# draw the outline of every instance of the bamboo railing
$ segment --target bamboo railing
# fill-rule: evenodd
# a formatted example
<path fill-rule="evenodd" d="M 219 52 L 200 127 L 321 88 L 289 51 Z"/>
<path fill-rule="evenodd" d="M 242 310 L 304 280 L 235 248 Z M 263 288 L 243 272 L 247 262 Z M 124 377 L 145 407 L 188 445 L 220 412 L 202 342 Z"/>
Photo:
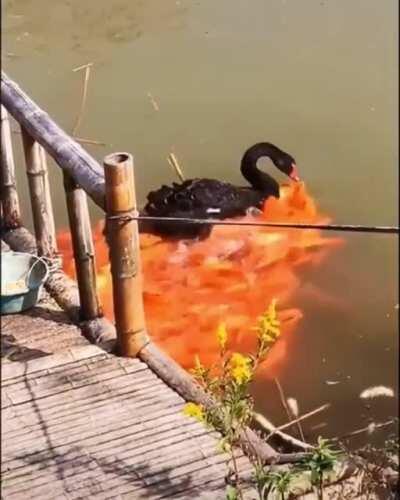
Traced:
<path fill-rule="evenodd" d="M 215 404 L 194 381 L 192 377 L 151 341 L 147 334 L 143 304 L 133 157 L 127 153 L 114 153 L 104 159 L 103 167 L 70 137 L 9 78 L 2 71 L 1 88 L 1 134 L 2 150 L 0 170 L 0 180 L 2 219 L 2 238 L 12 249 L 38 253 L 57 263 L 46 283 L 46 289 L 75 322 L 80 325 L 85 335 L 108 350 L 116 347 L 119 355 L 127 356 L 138 356 L 156 374 L 186 400 L 196 402 L 208 407 Z M 109 244 L 113 290 L 115 326 L 103 317 L 97 291 L 95 256 L 87 197 L 106 212 L 107 239 Z M 46 159 L 46 153 L 50 155 L 63 171 L 64 186 L 77 280 L 77 284 L 62 272 L 56 243 L 55 227 Z M 8 114 L 9 112 L 21 127 L 34 224 L 34 237 L 22 225 L 16 183 Z M 279 454 L 270 445 L 263 441 L 251 429 L 247 429 L 241 439 L 244 450 L 267 462 L 282 462 L 290 460 Z M 293 451 L 306 451 L 311 446 L 287 436 L 286 443 L 291 442 Z M 281 431 L 276 438 L 286 437 Z"/>

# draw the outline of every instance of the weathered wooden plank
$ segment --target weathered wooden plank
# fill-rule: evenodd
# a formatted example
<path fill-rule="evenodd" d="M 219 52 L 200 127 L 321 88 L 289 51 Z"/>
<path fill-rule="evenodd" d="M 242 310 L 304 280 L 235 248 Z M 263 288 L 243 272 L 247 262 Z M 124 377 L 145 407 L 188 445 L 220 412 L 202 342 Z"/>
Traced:
<path fill-rule="evenodd" d="M 87 440 L 82 447 L 69 448 L 70 451 L 52 456 L 51 451 L 48 452 L 48 458 L 44 457 L 43 454 L 37 454 L 37 461 L 30 455 L 30 461 L 24 461 L 23 455 L 19 455 L 17 459 L 13 459 L 10 461 L 4 462 L 7 478 L 14 478 L 16 482 L 23 479 L 28 475 L 34 472 L 39 476 L 41 471 L 45 474 L 49 471 L 57 470 L 59 466 L 67 465 L 76 458 L 83 454 L 90 454 L 99 458 L 101 453 L 105 463 L 108 460 L 113 461 L 114 457 L 120 452 L 126 451 L 128 446 L 136 443 L 136 438 L 140 435 L 141 439 L 145 439 L 151 450 L 158 450 L 157 446 L 153 446 L 153 444 L 159 443 L 160 439 L 173 436 L 180 442 L 182 432 L 192 438 L 201 433 L 199 431 L 199 425 L 195 422 L 189 421 L 182 425 L 182 429 L 177 429 L 175 425 L 176 408 L 172 408 L 169 413 L 160 416 L 151 420 L 152 428 L 146 428 L 145 423 L 135 423 L 126 434 L 110 440 L 106 440 L 102 442 L 96 441 L 91 444 Z M 204 428 L 200 430 L 205 434 Z M 208 432 L 206 435 L 211 436 Z"/>
<path fill-rule="evenodd" d="M 49 357 L 32 360 L 26 363 L 15 363 L 8 365 L 2 366 L 2 380 L 24 376 L 31 374 L 37 371 L 47 370 L 52 368 L 64 366 L 68 364 L 87 359 L 99 355 L 105 355 L 104 350 L 94 345 L 84 345 L 86 346 L 79 347 L 55 354 Z"/>
<path fill-rule="evenodd" d="M 34 408 L 41 416 L 50 422 L 62 415 L 66 417 L 70 417 L 77 412 L 83 412 L 93 410 L 100 411 L 104 405 L 125 404 L 130 405 L 131 401 L 137 392 L 137 388 L 133 387 L 129 380 L 122 388 L 120 383 L 114 384 L 114 389 L 105 391 L 103 387 L 98 386 L 95 391 L 88 393 L 80 394 L 81 398 L 75 398 L 72 394 L 68 393 L 61 400 L 53 397 L 50 405 L 48 399 L 40 400 L 37 402 L 34 401 L 17 406 L 11 406 L 12 409 L 17 412 L 20 417 L 30 416 Z"/>
<path fill-rule="evenodd" d="M 115 418 L 122 417 L 127 412 L 134 412 L 142 403 L 151 402 L 158 399 L 163 392 L 162 387 L 158 387 L 132 393 L 133 401 L 129 404 L 125 399 L 125 405 L 112 403 L 106 404 L 99 408 L 94 408 L 88 407 L 84 414 L 81 410 L 73 416 L 69 415 L 68 416 L 62 415 L 62 418 L 54 419 L 50 420 L 46 418 L 46 433 L 53 437 L 59 432 L 68 431 L 71 426 L 79 426 L 84 423 L 89 418 L 93 425 L 99 418 L 102 425 L 106 423 L 109 418 Z M 43 418 L 42 414 L 30 415 L 29 418 L 22 418 L 17 412 L 16 415 L 19 419 L 20 423 L 26 425 L 26 433 L 20 428 L 8 432 L 8 425 L 4 426 L 3 436 L 8 439 L 16 438 L 18 441 L 22 441 L 25 437 L 29 439 L 33 439 L 37 436 L 43 435 Z"/>
<path fill-rule="evenodd" d="M 47 369 L 35 371 L 25 376 L 25 375 L 7 379 L 2 381 L 2 387 L 6 387 L 9 385 L 18 385 L 22 383 L 30 382 L 34 384 L 39 383 L 41 379 L 46 379 L 50 373 L 55 374 L 62 372 L 63 374 L 74 373 L 83 369 L 89 370 L 91 365 L 101 362 L 109 358 L 106 352 L 103 355 L 92 357 L 87 360 L 76 361 L 68 365 L 56 366 L 51 369 L 51 372 Z"/>
<path fill-rule="evenodd" d="M 129 485 L 130 491 L 134 491 L 140 489 L 150 489 L 155 484 L 165 481 L 169 483 L 172 472 L 189 462 L 198 465 L 202 463 L 203 467 L 207 467 L 207 459 L 210 459 L 210 466 L 214 465 L 212 462 L 216 455 L 215 447 L 214 443 L 208 442 L 207 446 L 202 447 L 202 443 L 199 442 L 202 452 L 194 450 L 178 457 L 170 455 L 163 456 L 163 459 L 157 461 L 157 465 L 150 462 L 144 464 L 138 464 L 134 461 L 118 460 L 113 463 L 108 463 L 103 465 L 103 461 L 96 458 L 96 462 L 102 465 L 102 469 L 107 472 L 107 480 L 103 487 L 103 492 L 112 492 L 115 488 L 118 492 L 120 486 L 124 484 Z M 223 463 L 226 458 L 218 456 L 217 463 Z M 82 488 L 77 487 L 72 490 L 78 494 Z M 157 480 L 151 482 L 150 478 L 158 475 Z M 175 487 L 179 487 L 179 482 L 175 481 Z M 132 480 L 138 478 L 137 484 Z M 187 485 L 186 476 L 185 477 L 185 485 Z M 196 471 L 201 471 L 201 466 Z M 94 477 L 91 479 L 98 479 Z"/>
<path fill-rule="evenodd" d="M 60 419 L 71 418 L 80 413 L 87 411 L 103 411 L 106 406 L 114 407 L 123 404 L 130 405 L 134 398 L 136 400 L 146 399 L 146 392 L 142 397 L 130 383 L 121 388 L 119 386 L 111 392 L 100 390 L 93 396 L 87 397 L 82 400 L 66 396 L 63 406 L 58 403 L 54 405 L 47 405 L 45 406 L 32 402 L 18 406 L 10 406 L 12 410 L 17 413 L 20 418 L 31 418 L 33 409 L 40 413 L 40 417 L 45 419 L 49 424 Z"/>
<path fill-rule="evenodd" d="M 141 488 L 135 488 L 128 479 L 113 485 L 110 481 L 106 483 L 106 491 L 110 491 L 113 486 L 113 489 L 120 494 L 130 494 L 135 493 L 146 498 L 148 494 L 152 492 L 155 498 L 174 498 L 177 493 L 183 490 L 189 491 L 195 489 L 201 488 L 206 480 L 212 478 L 220 478 L 222 489 L 225 492 L 224 478 L 227 472 L 226 465 L 226 457 L 214 453 L 206 460 L 203 458 L 191 463 L 188 471 L 184 470 L 182 472 L 183 467 L 178 468 L 169 471 L 166 464 L 163 472 L 159 473 L 157 478 L 151 482 L 146 476 L 143 479 L 146 485 Z M 247 463 L 247 459 L 242 459 L 238 458 L 238 463 L 240 470 L 243 468 L 243 462 Z M 176 470 L 178 471 L 176 475 L 172 472 Z M 226 499 L 225 494 L 222 498 Z M 197 496 L 192 497 L 197 499 Z"/>
<path fill-rule="evenodd" d="M 127 411 L 126 414 L 126 420 L 129 424 L 120 425 L 120 421 L 116 421 L 115 418 L 105 422 L 99 422 L 96 428 L 89 424 L 70 431 L 66 436 L 64 432 L 59 435 L 49 437 L 44 431 L 41 435 L 29 440 L 18 442 L 8 443 L 4 445 L 3 450 L 4 456 L 8 456 L 14 454 L 18 451 L 25 452 L 31 451 L 47 445 L 50 439 L 52 445 L 52 449 L 74 444 L 74 445 L 87 438 L 98 437 L 103 434 L 120 430 L 134 424 L 135 421 L 149 413 L 156 403 L 159 408 L 167 408 L 179 404 L 179 401 L 176 395 L 167 394 L 144 402 L 136 406 L 134 410 L 134 416 L 132 419 L 132 413 Z"/>
<path fill-rule="evenodd" d="M 126 377 L 127 373 L 122 367 L 116 367 L 97 373 L 88 373 L 88 377 L 76 376 L 60 376 L 58 381 L 48 385 L 38 385 L 27 383 L 23 388 L 11 391 L 8 388 L 7 393 L 10 399 L 15 405 L 27 402 L 34 399 L 37 400 L 44 398 L 48 398 L 55 395 L 60 394 L 72 388 L 76 388 L 88 386 L 116 378 Z M 157 382 L 156 376 L 149 370 L 144 368 L 141 370 L 147 372 L 147 376 Z"/>
<path fill-rule="evenodd" d="M 180 408 L 176 405 L 171 405 L 170 407 L 159 410 L 155 410 L 145 416 L 140 417 L 131 425 L 99 436 L 95 436 L 85 439 L 84 443 L 79 443 L 73 446 L 62 446 L 58 448 L 56 453 L 49 448 L 45 448 L 41 451 L 27 454 L 18 454 L 18 456 L 4 456 L 2 462 L 2 471 L 15 471 L 18 473 L 29 467 L 37 466 L 37 469 L 46 468 L 52 464 L 56 455 L 60 462 L 67 460 L 71 449 L 77 449 L 84 450 L 88 453 L 93 453 L 108 449 L 110 455 L 113 455 L 114 446 L 116 452 L 123 447 L 126 440 L 136 439 L 137 435 L 141 435 L 149 438 L 154 435 L 154 429 L 160 424 L 160 432 L 164 432 L 174 433 L 179 436 L 179 430 L 174 426 L 171 427 L 171 421 L 166 419 L 175 417 Z M 155 435 L 153 441 L 156 442 L 161 438 Z M 151 424 L 151 428 L 146 428 L 146 423 Z"/>
<path fill-rule="evenodd" d="M 141 370 L 145 370 L 155 376 L 144 363 L 131 363 L 131 365 L 126 365 L 121 362 L 121 358 L 109 357 L 105 359 L 98 360 L 90 365 L 85 361 L 78 363 L 74 363 L 69 367 L 58 370 L 46 370 L 45 375 L 32 378 L 22 377 L 10 386 L 10 391 L 14 393 L 21 389 L 25 389 L 29 386 L 39 389 L 43 389 L 60 386 L 63 382 L 67 382 L 71 381 L 76 382 L 86 380 L 94 375 L 98 375 L 112 371 L 118 370 L 126 374 L 135 372 Z M 3 385 L 6 388 L 11 384 Z"/>
<path fill-rule="evenodd" d="M 107 482 L 113 481 L 113 475 L 122 476 L 122 468 L 132 471 L 136 469 L 145 472 L 137 473 L 138 477 L 142 477 L 150 465 L 157 471 L 161 471 L 167 462 L 171 468 L 176 464 L 181 464 L 189 459 L 193 460 L 194 456 L 200 459 L 216 453 L 215 444 L 203 430 L 203 434 L 195 435 L 196 450 L 192 450 L 188 447 L 184 450 L 172 440 L 162 442 L 164 449 L 163 453 L 154 447 L 154 443 L 149 443 L 150 451 L 125 458 L 120 455 L 116 456 L 115 454 L 103 457 L 98 454 L 97 450 L 89 454 L 82 449 L 80 454 L 75 450 L 66 454 L 69 460 L 61 460 L 56 454 L 53 464 L 36 470 L 31 466 L 25 467 L 24 473 L 17 476 L 9 474 L 3 474 L 11 490 L 17 490 L 27 487 L 41 486 L 50 480 L 56 480 L 60 473 L 60 468 L 63 472 L 63 477 L 66 477 L 66 471 L 72 472 L 76 481 L 80 481 L 87 471 L 87 467 L 77 470 L 74 466 L 83 462 L 86 464 L 93 460 L 100 465 L 102 470 L 107 472 Z M 178 456 L 175 454 L 181 452 Z"/>
<path fill-rule="evenodd" d="M 9 388 L 5 391 L 8 397 L 14 405 L 22 404 L 34 401 L 36 407 L 42 411 L 47 408 L 65 404 L 68 400 L 77 400 L 80 398 L 90 397 L 105 392 L 112 396 L 112 391 L 127 386 L 138 389 L 133 384 L 131 379 L 126 376 L 126 373 L 117 372 L 105 373 L 98 376 L 88 377 L 87 381 L 83 380 L 75 384 L 70 382 L 58 387 L 48 389 L 40 393 L 40 389 L 34 391 L 32 388 L 27 390 L 20 390 L 13 394 Z M 148 370 L 140 370 L 139 372 L 141 377 L 145 377 L 149 381 L 158 384 L 160 388 L 164 388 L 161 382 Z M 69 390 L 74 388 L 74 392 Z"/>
<path fill-rule="evenodd" d="M 122 484 L 129 484 L 130 490 L 142 489 L 146 484 L 146 479 L 157 473 L 164 479 L 169 476 L 163 471 L 167 468 L 171 470 L 188 462 L 192 464 L 202 462 L 204 468 L 208 468 L 208 473 L 217 471 L 212 467 L 216 465 L 207 459 L 216 456 L 215 444 L 203 437 L 198 442 L 199 450 L 194 452 L 186 449 L 186 453 L 177 457 L 170 453 L 170 447 L 167 455 L 161 458 L 158 450 L 158 459 L 135 464 L 119 458 L 113 461 L 106 461 L 99 458 L 96 454 L 92 456 L 93 461 L 100 466 L 101 470 L 96 467 L 89 471 L 87 464 L 91 462 L 86 459 L 85 466 L 73 469 L 62 467 L 64 481 L 73 475 L 73 485 L 67 491 L 79 494 L 87 487 L 87 483 L 100 483 L 106 473 L 107 479 L 104 483 L 102 492 L 111 491 Z M 10 491 L 19 492 L 29 489 L 35 493 L 40 492 L 42 487 L 46 482 L 46 475 L 26 477 L 24 482 L 10 481 Z M 50 471 L 46 467 L 46 472 L 48 472 L 47 481 L 53 481 L 59 479 L 60 473 L 54 470 Z M 217 463 L 222 463 L 226 458 L 222 457 Z M 226 468 L 222 467 L 220 472 L 226 473 Z M 175 486 L 180 487 L 178 481 Z M 183 487 L 187 487 L 186 481 Z"/>

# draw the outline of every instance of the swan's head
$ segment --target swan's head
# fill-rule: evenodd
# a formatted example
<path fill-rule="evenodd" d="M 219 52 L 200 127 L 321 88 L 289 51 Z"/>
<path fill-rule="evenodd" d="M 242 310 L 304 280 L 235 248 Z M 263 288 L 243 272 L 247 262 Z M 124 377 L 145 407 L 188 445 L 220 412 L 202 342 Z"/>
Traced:
<path fill-rule="evenodd" d="M 279 153 L 276 154 L 276 156 L 271 158 L 273 162 L 278 169 L 289 177 L 296 182 L 300 181 L 300 177 L 298 171 L 295 159 L 289 154 L 279 150 Z"/>
<path fill-rule="evenodd" d="M 260 157 L 268 157 L 278 169 L 293 180 L 297 182 L 301 180 L 297 168 L 295 159 L 290 155 L 271 143 L 265 142 L 259 142 L 250 147 L 243 156 L 241 164 L 241 171 L 245 178 L 257 189 L 263 189 L 266 184 L 270 190 L 271 188 L 271 177 L 264 173 L 262 173 L 257 169 L 257 162 Z M 274 180 L 275 188 L 278 184 Z M 262 178 L 259 176 L 262 174 Z"/>

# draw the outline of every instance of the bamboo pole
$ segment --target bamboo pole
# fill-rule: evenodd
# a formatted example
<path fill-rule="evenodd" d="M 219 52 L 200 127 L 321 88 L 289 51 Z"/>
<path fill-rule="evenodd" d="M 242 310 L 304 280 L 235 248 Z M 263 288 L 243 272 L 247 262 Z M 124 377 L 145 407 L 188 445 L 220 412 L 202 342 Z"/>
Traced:
<path fill-rule="evenodd" d="M 39 255 L 53 258 L 57 256 L 57 248 L 55 228 L 46 161 L 45 152 L 41 146 L 35 141 L 23 127 L 21 129 L 29 187 L 35 233 Z"/>
<path fill-rule="evenodd" d="M 75 265 L 80 298 L 80 311 L 82 320 L 90 320 L 101 316 L 102 314 L 97 292 L 96 278 L 95 255 L 86 193 L 64 170 L 63 175 L 70 229 L 72 238 Z"/>
<path fill-rule="evenodd" d="M 21 226 L 21 214 L 18 195 L 16 187 L 15 174 L 15 168 L 12 145 L 11 132 L 8 114 L 3 105 L 1 107 L 1 181 L 2 217 L 2 227 L 5 229 L 13 229 Z"/>
<path fill-rule="evenodd" d="M 61 168 L 69 173 L 79 184 L 100 208 L 105 209 L 105 194 L 103 170 L 97 161 L 92 158 L 77 142 L 72 139 L 31 99 L 23 92 L 19 86 L 2 71 L 1 82 L 1 97 L 2 103 L 8 111 L 31 136 L 35 140 L 40 143 Z"/>
<path fill-rule="evenodd" d="M 148 338 L 145 332 L 145 324 L 142 291 L 142 278 L 140 264 L 138 226 L 137 221 L 123 221 L 118 218 L 127 214 L 137 216 L 133 160 L 132 155 L 125 153 L 115 153 L 104 158 L 104 167 L 106 187 L 107 227 L 110 255 L 113 286 L 114 310 L 119 351 L 121 355 L 136 357 L 143 347 L 148 344 Z"/>

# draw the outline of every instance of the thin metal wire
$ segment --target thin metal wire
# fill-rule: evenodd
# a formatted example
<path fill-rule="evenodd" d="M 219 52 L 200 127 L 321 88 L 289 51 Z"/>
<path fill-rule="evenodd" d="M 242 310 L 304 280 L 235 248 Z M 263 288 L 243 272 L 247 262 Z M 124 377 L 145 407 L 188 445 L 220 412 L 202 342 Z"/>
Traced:
<path fill-rule="evenodd" d="M 399 234 L 400 228 L 393 226 L 370 226 L 342 224 L 318 224 L 300 223 L 278 222 L 234 221 L 230 220 L 206 219 L 198 219 L 171 217 L 139 216 L 127 215 L 121 215 L 107 216 L 107 219 L 116 219 L 120 221 L 132 221 L 130 220 L 143 221 L 172 222 L 185 223 L 230 226 L 268 227 L 271 228 L 298 229 L 313 229 L 333 231 L 354 232 L 374 233 Z"/>

